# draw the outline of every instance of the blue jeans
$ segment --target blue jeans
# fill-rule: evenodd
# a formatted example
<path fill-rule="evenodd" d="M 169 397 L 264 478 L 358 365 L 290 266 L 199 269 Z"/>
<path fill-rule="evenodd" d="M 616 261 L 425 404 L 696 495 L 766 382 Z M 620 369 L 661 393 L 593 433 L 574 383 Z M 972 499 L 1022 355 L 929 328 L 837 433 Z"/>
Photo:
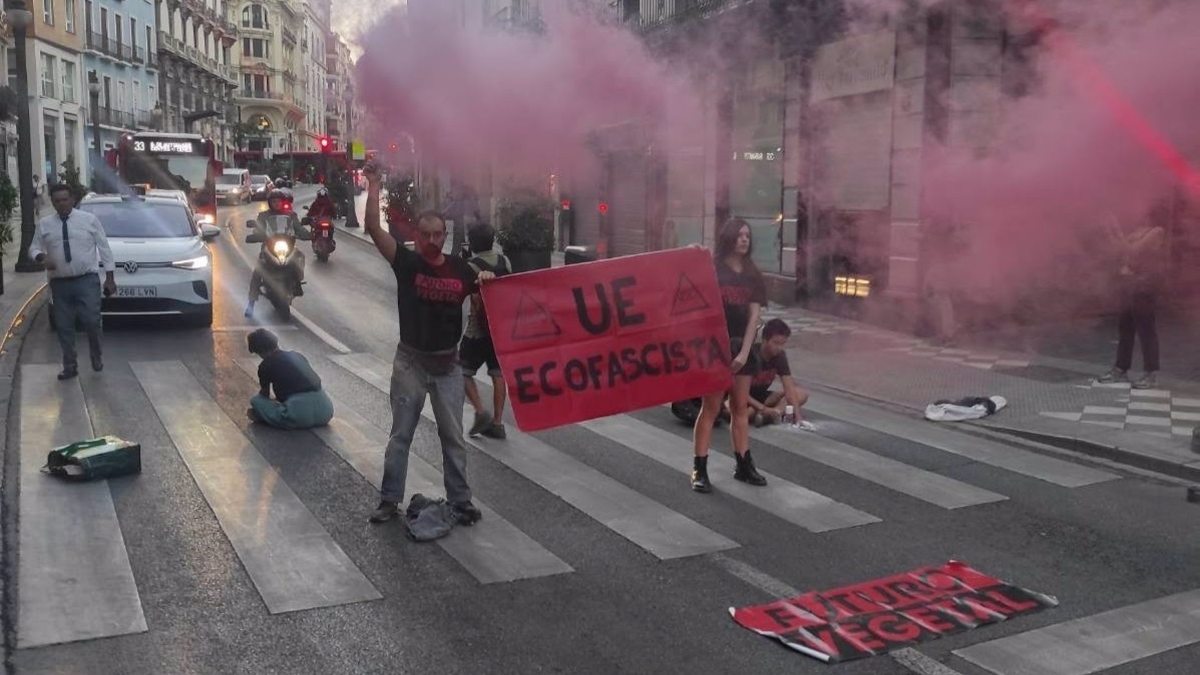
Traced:
<path fill-rule="evenodd" d="M 251 398 L 251 406 L 264 423 L 277 428 L 289 430 L 308 429 L 328 425 L 334 414 L 332 400 L 322 391 L 295 394 L 288 398 L 286 402 L 280 402 L 259 394 Z"/>
<path fill-rule="evenodd" d="M 101 358 L 101 286 L 97 274 L 88 274 L 77 277 L 51 279 L 49 283 L 53 302 L 53 318 L 62 353 L 64 370 L 77 369 L 76 336 L 76 323 L 81 324 L 88 336 L 91 357 L 94 362 Z"/>
<path fill-rule="evenodd" d="M 462 418 L 465 394 L 460 367 L 454 365 L 444 374 L 429 372 L 416 356 L 398 347 L 394 358 L 390 392 L 393 421 L 385 455 L 385 465 L 380 497 L 386 501 L 403 503 L 410 450 L 427 394 L 431 397 L 433 411 L 442 448 L 444 483 L 447 501 L 457 503 L 471 501 L 471 494 L 466 475 L 466 449 Z"/>

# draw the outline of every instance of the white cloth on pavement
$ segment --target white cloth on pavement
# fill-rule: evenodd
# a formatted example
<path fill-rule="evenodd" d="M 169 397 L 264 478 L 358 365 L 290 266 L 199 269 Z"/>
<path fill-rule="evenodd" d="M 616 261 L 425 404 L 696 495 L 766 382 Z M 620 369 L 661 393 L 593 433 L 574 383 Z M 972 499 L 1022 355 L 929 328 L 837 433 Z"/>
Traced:
<path fill-rule="evenodd" d="M 939 422 L 948 422 L 963 421 L 983 418 L 1004 408 L 1007 404 L 1007 400 L 1000 396 L 978 397 L 963 399 L 953 402 L 941 401 L 928 405 L 925 410 L 926 419 Z"/>

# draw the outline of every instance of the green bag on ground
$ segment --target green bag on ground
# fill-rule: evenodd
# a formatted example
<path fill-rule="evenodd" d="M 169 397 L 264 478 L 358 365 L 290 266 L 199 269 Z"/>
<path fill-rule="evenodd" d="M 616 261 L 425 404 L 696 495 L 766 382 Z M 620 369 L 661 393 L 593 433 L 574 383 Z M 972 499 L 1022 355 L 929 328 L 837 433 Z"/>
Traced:
<path fill-rule="evenodd" d="M 112 436 L 81 441 L 53 449 L 49 453 L 44 470 L 50 474 L 73 480 L 83 481 L 104 479 L 139 473 L 141 469 L 140 445 Z"/>

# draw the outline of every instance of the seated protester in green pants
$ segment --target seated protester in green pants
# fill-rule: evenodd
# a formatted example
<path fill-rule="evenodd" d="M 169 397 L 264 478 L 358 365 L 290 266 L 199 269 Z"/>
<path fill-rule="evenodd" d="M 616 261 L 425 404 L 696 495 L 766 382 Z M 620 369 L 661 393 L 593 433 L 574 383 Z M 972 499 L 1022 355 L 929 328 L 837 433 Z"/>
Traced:
<path fill-rule="evenodd" d="M 776 318 L 767 322 L 762 331 L 762 343 L 753 347 L 758 353 L 760 370 L 751 383 L 750 395 L 751 423 L 758 427 L 781 422 L 787 405 L 792 406 L 794 418 L 791 422 L 801 429 L 811 431 L 815 428 L 801 417 L 800 409 L 808 400 L 810 394 L 795 383 L 791 373 L 785 350 L 791 330 L 785 322 Z M 773 391 L 769 389 L 777 376 L 783 384 L 783 391 Z"/>
<path fill-rule="evenodd" d="M 327 425 L 333 417 L 333 401 L 321 390 L 321 381 L 304 356 L 296 352 L 279 350 L 277 336 L 265 329 L 258 329 L 248 335 L 248 350 L 263 359 L 258 370 L 261 392 L 252 398 L 247 414 L 252 421 L 287 430 L 307 429 Z M 270 397 L 273 388 L 275 399 Z"/>

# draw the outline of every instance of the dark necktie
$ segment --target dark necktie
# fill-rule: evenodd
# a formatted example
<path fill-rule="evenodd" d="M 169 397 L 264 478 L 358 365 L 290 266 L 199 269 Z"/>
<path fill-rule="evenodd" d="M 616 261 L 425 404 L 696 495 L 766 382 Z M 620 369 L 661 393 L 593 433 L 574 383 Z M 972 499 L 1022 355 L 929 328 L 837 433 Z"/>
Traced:
<path fill-rule="evenodd" d="M 62 232 L 64 253 L 65 261 L 68 263 L 72 262 L 72 257 L 69 240 L 68 222 L 69 216 L 60 216 L 63 224 Z"/>

